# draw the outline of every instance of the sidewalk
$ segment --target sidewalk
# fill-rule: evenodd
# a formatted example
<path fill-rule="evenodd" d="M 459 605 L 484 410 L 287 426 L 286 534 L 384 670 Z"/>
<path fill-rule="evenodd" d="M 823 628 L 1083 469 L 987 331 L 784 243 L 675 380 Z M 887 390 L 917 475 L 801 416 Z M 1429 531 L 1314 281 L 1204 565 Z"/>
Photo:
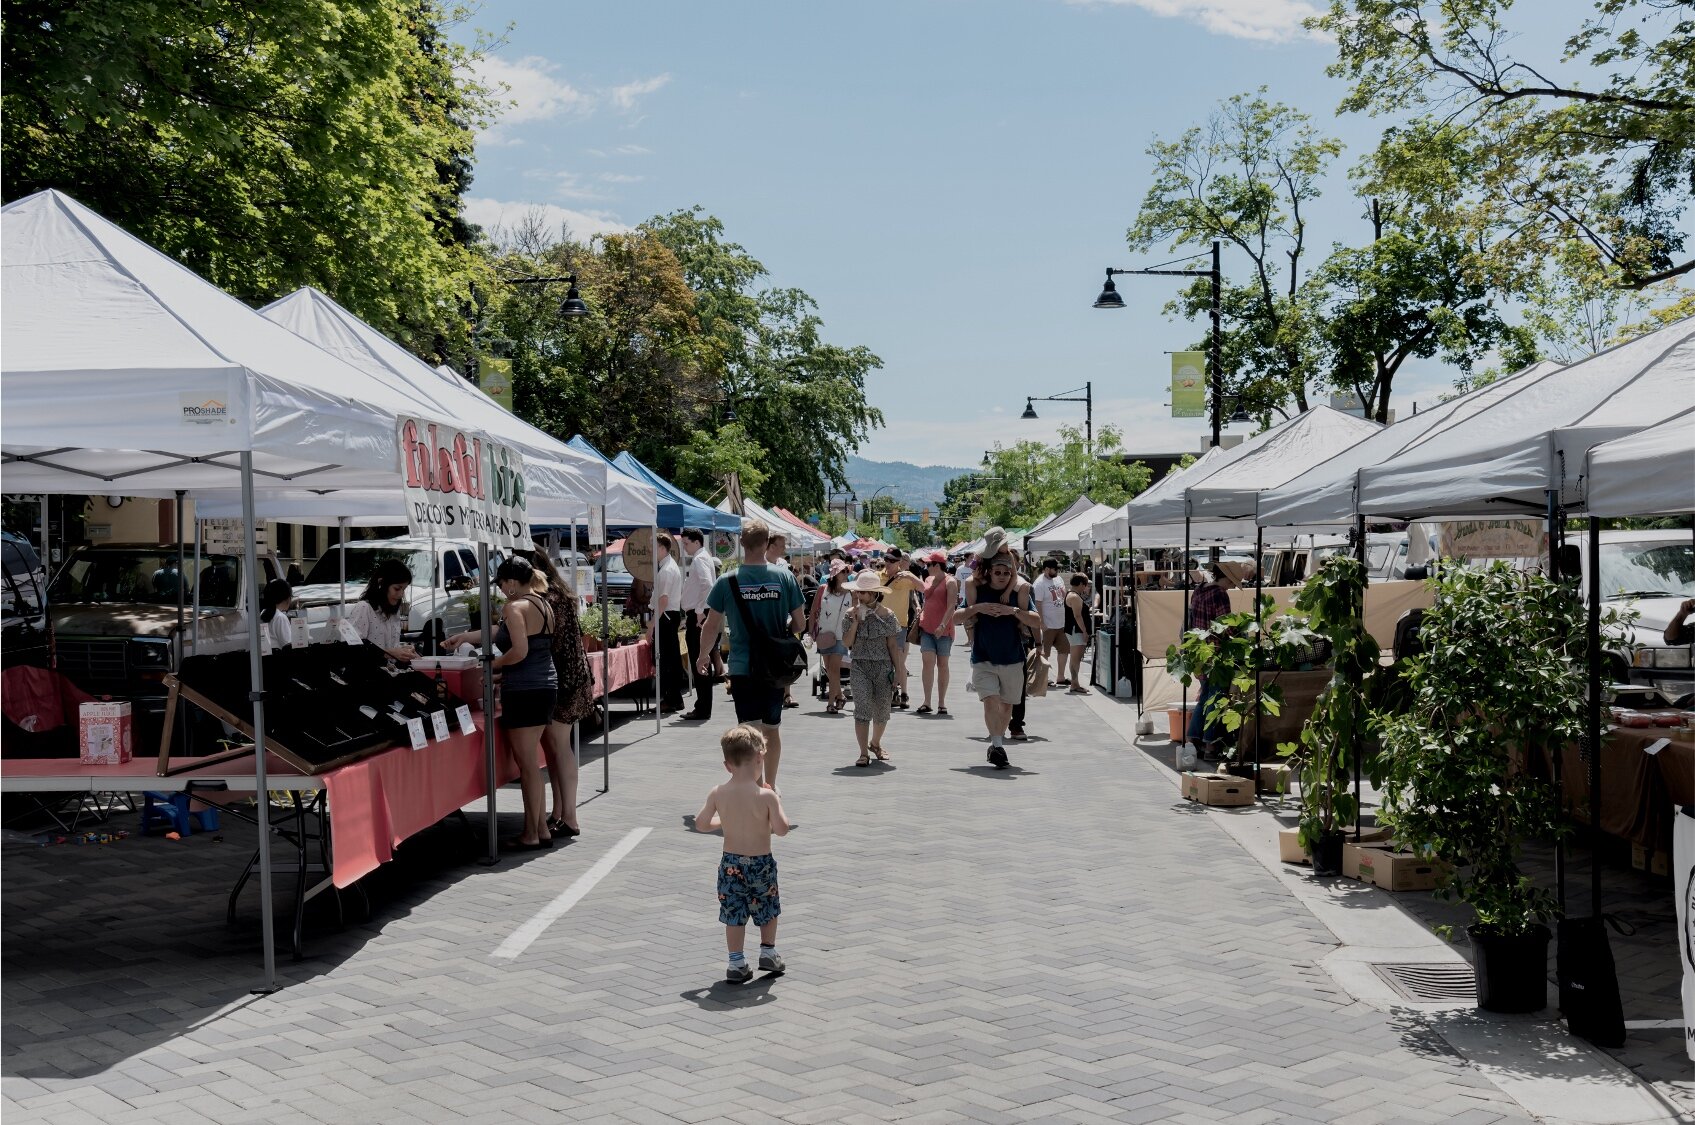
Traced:
<path fill-rule="evenodd" d="M 233 932 L 223 928 L 223 893 L 253 844 L 236 830 L 175 843 L 135 837 L 107 847 L 5 850 L 3 1104 L 7 1122 L 50 1122 L 471 1121 L 1097 1122 L 1516 1122 L 1534 1120 L 1412 1012 L 1358 1001 L 1324 967 L 1339 945 L 1329 929 L 1210 814 L 1178 800 L 1171 782 L 1120 737 L 1117 704 L 1056 695 L 1030 702 L 1031 743 L 1011 746 L 1014 770 L 990 770 L 962 653 L 956 650 L 949 720 L 897 713 L 885 742 L 893 767 L 856 769 L 850 719 L 824 715 L 816 700 L 786 714 L 781 788 L 796 831 L 777 843 L 785 906 L 780 937 L 789 975 L 728 987 L 711 881 L 719 843 L 684 826 L 722 772 L 715 741 L 731 715 L 722 696 L 713 726 L 632 724 L 616 733 L 612 791 L 585 804 L 579 841 L 488 869 L 469 861 L 462 828 L 438 826 L 373 879 L 374 918 L 338 933 L 320 910 L 305 963 L 281 962 L 289 986 L 266 998 L 245 995 L 260 976 L 251 890 Z M 599 864 L 606 873 L 513 959 L 493 952 Z M 633 830 L 652 829 L 614 864 L 602 863 Z M 503 819 L 516 826 L 517 793 L 501 793 Z M 585 797 L 600 777 L 593 758 L 585 763 Z"/>

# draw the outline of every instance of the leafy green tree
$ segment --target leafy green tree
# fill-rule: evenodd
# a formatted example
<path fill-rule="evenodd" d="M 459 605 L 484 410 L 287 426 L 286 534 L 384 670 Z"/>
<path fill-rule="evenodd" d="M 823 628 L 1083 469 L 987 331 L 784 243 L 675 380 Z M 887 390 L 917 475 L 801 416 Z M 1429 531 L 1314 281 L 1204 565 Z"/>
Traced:
<path fill-rule="evenodd" d="M 1319 134 L 1306 113 L 1267 99 L 1264 87 L 1257 94 L 1239 94 L 1225 100 L 1203 125 L 1189 128 L 1175 141 L 1154 140 L 1147 150 L 1154 163 L 1154 177 L 1126 239 L 1131 250 L 1142 252 L 1158 249 L 1205 251 L 1214 239 L 1224 242 L 1227 254 L 1249 261 L 1248 282 L 1227 281 L 1220 298 L 1224 313 L 1223 365 L 1229 391 L 1243 395 L 1243 408 L 1260 415 L 1292 403 L 1296 411 L 1308 408 L 1307 375 L 1318 367 L 1315 298 L 1306 279 L 1308 251 L 1306 217 L 1320 196 L 1320 179 L 1341 151 L 1340 141 Z M 1167 310 L 1187 318 L 1203 317 L 1210 305 L 1210 284 L 1203 280 L 1189 286 Z"/>
<path fill-rule="evenodd" d="M 439 355 L 465 332 L 458 307 L 479 265 L 458 212 L 469 174 L 474 131 L 492 112 L 488 92 L 466 77 L 474 51 L 456 43 L 446 29 L 461 13 L 433 0 L 269 0 L 261 4 L 214 0 L 190 4 L 127 0 L 5 0 L 0 52 L 6 78 L 0 106 L 4 121 L 0 190 L 8 200 L 52 186 L 63 190 L 244 300 L 260 303 L 307 284 L 320 287 L 362 317 L 426 355 Z"/>
<path fill-rule="evenodd" d="M 766 450 L 766 502 L 793 508 L 821 507 L 828 488 L 847 486 L 846 459 L 884 418 L 865 398 L 865 377 L 882 362 L 864 346 L 846 347 L 825 342 L 815 302 L 800 289 L 754 289 L 768 271 L 741 246 L 723 239 L 723 224 L 698 207 L 650 219 L 641 229 L 671 248 L 696 299 L 704 365 L 719 382 L 721 399 L 745 432 Z"/>
<path fill-rule="evenodd" d="M 1333 0 L 1328 11 L 1309 25 L 1337 41 L 1338 57 L 1329 72 L 1351 84 L 1342 110 L 1417 118 L 1384 134 L 1390 156 L 1378 160 L 1371 193 L 1394 191 L 1432 204 L 1418 218 L 1472 246 L 1486 247 L 1491 284 L 1509 293 L 1529 290 L 1544 271 L 1551 247 L 1577 246 L 1610 287 L 1639 289 L 1695 269 L 1682 222 L 1695 180 L 1695 27 L 1686 0 L 1595 0 L 1592 13 L 1572 30 L 1557 61 L 1518 58 L 1506 18 L 1511 0 Z M 1540 7 L 1520 6 L 1527 21 Z M 1459 199 L 1443 199 L 1458 181 Z"/>
<path fill-rule="evenodd" d="M 966 510 L 964 521 L 970 531 L 997 524 L 1007 528 L 1028 528 L 1047 515 L 1065 508 L 1082 495 L 1116 508 L 1147 487 L 1152 477 L 1146 463 L 1122 461 L 1122 432 L 1109 424 L 1096 432 L 1095 458 L 1089 457 L 1081 427 L 1061 426 L 1059 442 L 1053 446 L 1031 440 L 991 450 L 985 471 L 952 480 L 944 488 L 944 521 L 951 529 Z"/>
<path fill-rule="evenodd" d="M 765 487 L 768 477 L 763 468 L 767 458 L 766 450 L 746 434 L 740 423 L 728 423 L 713 433 L 702 430 L 695 430 L 676 452 L 673 478 L 676 484 L 695 495 L 706 498 L 722 491 L 731 473 L 737 473 L 744 496 L 760 497 L 765 495 Z"/>

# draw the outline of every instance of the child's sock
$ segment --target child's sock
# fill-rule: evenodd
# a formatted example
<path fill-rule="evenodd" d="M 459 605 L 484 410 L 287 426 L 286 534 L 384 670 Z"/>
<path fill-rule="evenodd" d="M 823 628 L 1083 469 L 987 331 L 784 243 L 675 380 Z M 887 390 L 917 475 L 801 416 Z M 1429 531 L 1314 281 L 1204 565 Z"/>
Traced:
<path fill-rule="evenodd" d="M 746 959 L 744 953 L 739 951 L 729 953 L 729 963 L 731 967 L 739 967 L 745 964 Z"/>
<path fill-rule="evenodd" d="M 775 944 L 767 945 L 762 943 L 759 948 L 760 957 L 768 957 L 776 955 L 777 951 Z"/>

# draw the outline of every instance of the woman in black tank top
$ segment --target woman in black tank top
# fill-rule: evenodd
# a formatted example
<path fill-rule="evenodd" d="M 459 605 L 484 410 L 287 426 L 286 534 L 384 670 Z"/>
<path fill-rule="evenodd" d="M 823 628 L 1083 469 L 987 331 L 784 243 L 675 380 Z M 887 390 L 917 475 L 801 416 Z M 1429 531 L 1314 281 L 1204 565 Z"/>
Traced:
<path fill-rule="evenodd" d="M 1070 589 L 1065 602 L 1066 630 L 1070 644 L 1068 677 L 1070 681 L 1069 694 L 1088 695 L 1088 689 L 1082 686 L 1079 677 L 1085 649 L 1089 643 L 1092 621 L 1092 597 L 1090 580 L 1086 575 L 1076 574 L 1070 579 Z"/>

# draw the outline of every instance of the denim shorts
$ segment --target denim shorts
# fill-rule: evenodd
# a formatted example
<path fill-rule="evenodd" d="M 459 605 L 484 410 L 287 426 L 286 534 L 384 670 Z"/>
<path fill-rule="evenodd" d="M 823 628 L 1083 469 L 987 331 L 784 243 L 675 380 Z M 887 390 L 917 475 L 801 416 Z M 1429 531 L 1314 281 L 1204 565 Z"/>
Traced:
<path fill-rule="evenodd" d="M 818 654 L 822 656 L 835 655 L 845 655 L 848 651 L 845 644 L 839 642 L 834 645 L 827 647 L 821 647 L 817 649 Z"/>
<path fill-rule="evenodd" d="M 935 653 L 939 658 L 948 658 L 955 638 L 951 635 L 939 635 L 923 632 L 921 636 L 921 652 Z"/>

